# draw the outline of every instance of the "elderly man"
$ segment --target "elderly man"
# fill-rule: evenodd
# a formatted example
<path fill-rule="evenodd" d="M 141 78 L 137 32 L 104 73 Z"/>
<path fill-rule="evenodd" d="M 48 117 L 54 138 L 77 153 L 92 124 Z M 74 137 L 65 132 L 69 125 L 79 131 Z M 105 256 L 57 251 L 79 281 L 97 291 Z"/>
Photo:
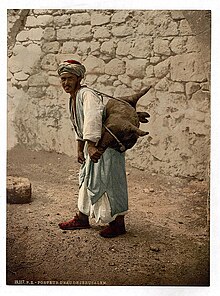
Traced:
<path fill-rule="evenodd" d="M 78 206 L 79 212 L 72 220 L 58 224 L 62 230 L 72 230 L 90 228 L 89 217 L 94 217 L 97 223 L 99 221 L 110 224 L 106 228 L 101 231 L 100 235 L 107 238 L 114 237 L 126 233 L 124 220 L 124 216 L 128 209 L 128 200 L 127 185 L 125 167 L 125 155 L 109 147 L 105 151 L 97 146 L 101 136 L 102 128 L 102 124 L 105 117 L 105 106 L 109 98 L 102 96 L 95 91 L 85 86 L 81 86 L 81 81 L 84 76 L 86 69 L 82 64 L 74 60 L 69 60 L 60 64 L 58 70 L 63 89 L 70 94 L 70 109 L 71 119 L 75 129 L 78 151 L 78 161 L 81 165 L 79 176 L 79 189 Z"/>

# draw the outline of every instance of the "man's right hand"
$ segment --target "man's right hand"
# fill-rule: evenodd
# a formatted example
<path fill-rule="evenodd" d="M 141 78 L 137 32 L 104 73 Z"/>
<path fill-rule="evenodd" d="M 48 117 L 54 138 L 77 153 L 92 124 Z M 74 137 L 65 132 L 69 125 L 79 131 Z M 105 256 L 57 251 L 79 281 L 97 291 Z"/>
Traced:
<path fill-rule="evenodd" d="M 82 164 L 85 162 L 84 152 L 84 148 L 85 142 L 80 140 L 77 141 L 78 145 L 77 147 L 78 155 L 78 161 L 81 165 Z"/>
<path fill-rule="evenodd" d="M 82 151 L 78 151 L 78 162 L 81 164 L 83 164 L 85 161 L 84 153 Z"/>

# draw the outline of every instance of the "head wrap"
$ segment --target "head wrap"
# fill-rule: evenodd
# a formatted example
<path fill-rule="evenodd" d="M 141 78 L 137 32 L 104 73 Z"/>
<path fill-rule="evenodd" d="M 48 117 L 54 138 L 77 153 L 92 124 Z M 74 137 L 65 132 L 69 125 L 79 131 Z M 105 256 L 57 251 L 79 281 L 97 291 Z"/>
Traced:
<path fill-rule="evenodd" d="M 59 75 L 63 74 L 64 73 L 69 73 L 77 75 L 79 77 L 83 78 L 86 70 L 84 66 L 80 63 L 78 61 L 72 60 L 69 60 L 65 61 L 60 64 L 59 65 L 58 70 L 57 70 Z"/>

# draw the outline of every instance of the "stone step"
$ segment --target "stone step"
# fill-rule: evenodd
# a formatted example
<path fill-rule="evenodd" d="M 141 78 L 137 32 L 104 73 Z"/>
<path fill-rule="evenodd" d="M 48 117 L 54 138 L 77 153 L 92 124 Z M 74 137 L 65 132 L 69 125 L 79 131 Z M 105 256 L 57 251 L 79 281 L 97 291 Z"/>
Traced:
<path fill-rule="evenodd" d="M 31 200 L 31 195 L 32 191 L 31 184 L 28 178 L 19 177 L 11 176 L 7 176 L 7 203 L 14 204 L 18 204 L 29 203 Z"/>

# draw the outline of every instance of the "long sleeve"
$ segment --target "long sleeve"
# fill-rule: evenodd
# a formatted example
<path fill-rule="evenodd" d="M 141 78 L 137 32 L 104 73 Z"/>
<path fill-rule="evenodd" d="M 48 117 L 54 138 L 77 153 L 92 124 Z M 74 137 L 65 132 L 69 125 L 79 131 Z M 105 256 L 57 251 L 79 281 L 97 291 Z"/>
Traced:
<path fill-rule="evenodd" d="M 97 141 L 101 138 L 102 126 L 102 120 L 103 116 L 104 106 L 102 102 L 99 97 L 98 97 L 90 91 L 88 91 L 83 94 L 84 98 L 83 103 L 84 123 L 83 128 L 83 140 L 89 140 L 93 142 L 99 142 Z"/>
<path fill-rule="evenodd" d="M 79 136 L 79 132 L 77 132 L 78 127 L 77 127 L 76 123 L 75 118 L 73 107 L 73 102 L 71 97 L 70 96 L 69 103 L 70 119 L 74 128 L 75 136 L 75 138 L 78 142 L 78 140 L 82 141 L 82 139 L 83 141 L 82 136 Z"/>

